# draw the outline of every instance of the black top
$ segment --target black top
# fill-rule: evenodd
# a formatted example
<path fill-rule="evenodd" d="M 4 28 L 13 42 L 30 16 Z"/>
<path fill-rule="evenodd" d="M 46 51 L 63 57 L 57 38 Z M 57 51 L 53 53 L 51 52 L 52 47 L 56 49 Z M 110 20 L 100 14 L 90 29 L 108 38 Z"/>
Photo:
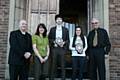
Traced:
<path fill-rule="evenodd" d="M 63 27 L 62 28 L 62 38 L 64 42 L 65 40 L 65 43 L 63 47 L 65 49 L 69 49 L 69 32 L 67 28 Z M 50 45 L 51 49 L 52 48 L 54 47 L 54 43 L 56 35 L 56 27 L 52 27 L 50 31 L 48 36 Z"/>
<path fill-rule="evenodd" d="M 98 37 L 98 43 L 96 47 L 95 48 L 105 48 L 105 52 L 107 55 L 110 50 L 111 46 L 108 35 L 106 30 L 101 28 L 99 28 L 97 29 Z M 93 30 L 89 32 L 88 39 L 87 38 L 88 42 L 88 48 L 94 48 L 93 44 L 94 34 L 95 36 L 95 30 Z"/>
<path fill-rule="evenodd" d="M 10 41 L 10 46 L 9 57 L 8 62 L 9 64 L 22 65 L 26 65 L 24 64 L 28 63 L 29 59 L 27 61 L 24 56 L 25 52 L 29 52 L 32 53 L 33 51 L 32 46 L 32 42 L 31 35 L 27 33 L 25 35 L 20 32 L 22 31 L 18 30 L 15 30 L 17 31 L 12 31 L 10 34 L 9 43 Z"/>

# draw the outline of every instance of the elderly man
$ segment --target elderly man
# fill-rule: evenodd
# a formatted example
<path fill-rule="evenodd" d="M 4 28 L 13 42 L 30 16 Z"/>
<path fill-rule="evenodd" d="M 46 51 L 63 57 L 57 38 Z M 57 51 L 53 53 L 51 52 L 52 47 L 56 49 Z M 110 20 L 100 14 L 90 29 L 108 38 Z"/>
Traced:
<path fill-rule="evenodd" d="M 21 20 L 19 24 L 19 30 L 12 31 L 10 34 L 9 43 L 10 41 L 10 48 L 9 57 L 9 61 L 8 59 L 9 66 L 10 80 L 28 80 L 29 60 L 31 56 L 32 50 L 32 43 L 31 36 L 28 32 L 27 34 L 27 27 L 28 29 L 27 25 L 27 22 L 25 20 Z"/>
<path fill-rule="evenodd" d="M 89 32 L 88 39 L 88 47 L 89 53 L 88 53 L 90 61 L 90 74 L 91 80 L 96 80 L 98 79 L 97 76 L 97 70 L 98 70 L 99 80 L 105 80 L 105 54 L 108 54 L 110 50 L 111 46 L 108 35 L 106 30 L 99 27 L 99 20 L 95 18 L 93 18 L 91 22 L 93 29 L 93 30 Z"/>

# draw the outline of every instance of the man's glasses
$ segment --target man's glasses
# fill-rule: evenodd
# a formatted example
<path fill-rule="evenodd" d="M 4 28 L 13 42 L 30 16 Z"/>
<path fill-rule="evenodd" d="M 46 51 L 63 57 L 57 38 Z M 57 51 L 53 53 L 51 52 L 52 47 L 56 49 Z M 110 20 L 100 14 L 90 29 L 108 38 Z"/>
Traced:
<path fill-rule="evenodd" d="M 91 24 L 98 24 L 98 22 L 94 22 Z"/>

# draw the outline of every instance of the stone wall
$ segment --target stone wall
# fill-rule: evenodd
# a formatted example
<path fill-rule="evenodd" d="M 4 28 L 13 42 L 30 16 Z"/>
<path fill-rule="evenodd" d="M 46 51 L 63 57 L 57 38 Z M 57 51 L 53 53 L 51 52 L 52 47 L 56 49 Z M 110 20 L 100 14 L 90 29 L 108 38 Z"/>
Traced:
<path fill-rule="evenodd" d="M 7 43 L 8 29 L 9 14 L 9 2 L 11 1 L 7 0 L 0 0 L 0 80 L 4 80 L 5 78 L 5 71 L 6 61 L 7 47 Z"/>

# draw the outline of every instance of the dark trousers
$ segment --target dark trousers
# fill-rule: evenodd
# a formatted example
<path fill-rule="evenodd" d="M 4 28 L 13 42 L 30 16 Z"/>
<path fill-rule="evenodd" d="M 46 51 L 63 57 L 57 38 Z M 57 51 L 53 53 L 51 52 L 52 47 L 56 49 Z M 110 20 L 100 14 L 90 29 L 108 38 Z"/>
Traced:
<path fill-rule="evenodd" d="M 10 63 L 9 68 L 10 80 L 28 80 L 29 66 L 27 65 L 11 65 Z"/>
<path fill-rule="evenodd" d="M 64 65 L 65 61 L 65 60 L 64 56 L 65 58 L 64 54 L 67 52 L 62 48 L 56 47 L 58 48 L 54 48 L 51 50 L 52 58 L 52 62 L 50 74 L 51 76 L 51 80 L 55 80 L 53 79 L 55 78 L 57 73 L 56 74 L 57 70 L 58 65 L 57 67 L 58 64 L 58 60 L 59 62 L 59 64 L 61 68 L 61 76 L 62 80 L 65 80 L 65 63 Z"/>
<path fill-rule="evenodd" d="M 35 76 L 35 80 L 45 80 L 45 76 L 46 78 L 48 74 L 48 61 L 46 61 L 46 62 L 41 64 L 40 60 L 36 55 L 35 58 L 35 62 L 34 66 L 35 74 L 34 72 Z"/>
<path fill-rule="evenodd" d="M 90 58 L 89 56 L 90 60 L 90 74 L 91 80 L 97 80 L 98 79 L 97 74 L 97 69 L 98 71 L 99 80 L 105 80 L 106 77 L 105 72 L 105 57 L 104 48 L 93 48 L 91 49 L 90 50 Z"/>
<path fill-rule="evenodd" d="M 82 80 L 83 79 L 83 75 L 85 64 L 86 57 L 85 59 L 85 57 L 77 56 L 72 56 L 72 67 L 73 71 L 72 76 L 72 80 L 76 80 L 77 76 L 78 78 L 78 80 Z M 77 74 L 78 73 L 80 74 Z"/>

